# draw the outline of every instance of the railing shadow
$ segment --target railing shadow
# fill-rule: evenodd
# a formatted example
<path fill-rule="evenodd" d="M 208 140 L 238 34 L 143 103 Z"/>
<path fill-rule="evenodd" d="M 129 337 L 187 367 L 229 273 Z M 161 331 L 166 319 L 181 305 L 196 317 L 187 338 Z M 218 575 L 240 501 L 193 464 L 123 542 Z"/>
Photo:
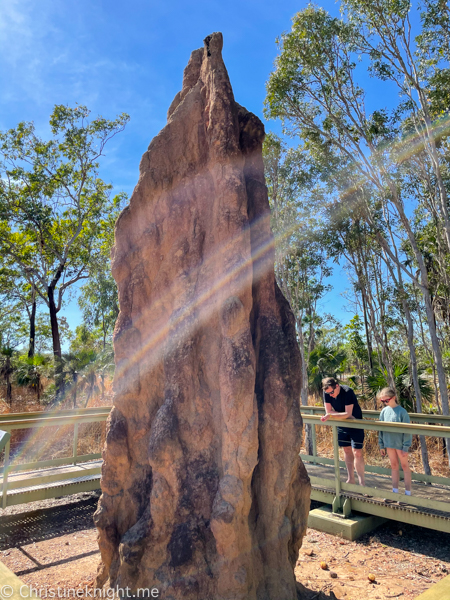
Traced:
<path fill-rule="evenodd" d="M 28 575 L 36 572 L 51 568 L 82 559 L 100 553 L 98 549 L 73 556 L 49 563 L 43 564 L 38 562 L 34 557 L 19 546 L 18 549 L 32 562 L 37 566 L 26 569 L 18 571 L 14 574 L 19 577 L 24 575 Z"/>
<path fill-rule="evenodd" d="M 49 540 L 69 533 L 93 527 L 93 515 L 96 509 L 99 495 L 94 493 L 90 498 L 58 506 L 40 509 L 34 511 L 0 517 L 0 551 L 15 547 L 24 546 L 34 542 Z"/>

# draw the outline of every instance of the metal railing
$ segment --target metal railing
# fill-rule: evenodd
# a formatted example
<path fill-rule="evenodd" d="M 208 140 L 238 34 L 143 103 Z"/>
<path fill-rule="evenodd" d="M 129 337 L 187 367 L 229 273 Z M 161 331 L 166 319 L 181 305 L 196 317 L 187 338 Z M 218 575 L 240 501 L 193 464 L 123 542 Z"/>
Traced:
<path fill-rule="evenodd" d="M 339 460 L 338 427 L 342 427 L 396 433 L 401 433 L 446 438 L 450 438 L 450 427 L 419 423 L 401 424 L 370 420 L 366 418 L 355 420 L 338 419 L 334 418 L 322 423 L 318 414 L 306 414 L 302 412 L 303 422 L 311 425 L 313 455 L 301 454 L 301 458 L 306 462 L 334 466 L 334 486 L 335 496 L 333 502 L 333 513 L 343 509 L 344 515 L 350 511 L 343 506 L 342 492 L 349 492 L 379 497 L 382 492 L 382 497 L 391 500 L 404 500 L 405 496 L 373 487 L 340 482 L 340 468 L 345 466 L 345 462 Z M 332 427 L 333 440 L 333 459 L 322 457 L 317 454 L 316 426 Z M 450 513 L 450 506 L 449 502 L 443 502 L 413 495 L 408 497 L 408 504 L 421 508 L 430 509 Z M 412 480 L 450 486 L 450 478 L 421 474 L 412 472 Z M 391 469 L 375 466 L 366 465 L 365 472 L 386 475 L 391 475 Z M 312 475 L 311 483 L 323 487 L 330 487 L 330 480 Z M 428 415 L 410 414 L 411 421 L 428 419 Z M 324 414 L 324 410 L 319 407 L 302 407 L 302 411 L 309 408 L 311 412 Z M 442 422 L 450 423 L 450 418 L 434 415 Z M 369 414 L 379 415 L 378 411 L 363 411 L 364 418 Z"/>
<path fill-rule="evenodd" d="M 429 414 L 421 413 L 408 413 L 412 423 L 439 424 L 450 426 L 450 416 L 439 415 L 434 413 Z M 323 406 L 303 406 L 302 404 L 301 409 L 302 414 L 321 415 L 325 414 L 325 410 Z M 378 419 L 381 411 L 375 410 L 367 410 L 362 410 L 363 419 Z"/>
<path fill-rule="evenodd" d="M 11 435 L 12 430 L 29 429 L 39 429 L 47 427 L 59 427 L 69 425 L 74 427 L 73 436 L 72 455 L 67 457 L 35 461 L 17 464 L 11 464 L 11 439 L 8 439 L 4 449 L 4 461 L 0 471 L 2 478 L 1 492 L 2 496 L 2 509 L 8 505 L 8 491 L 15 490 L 20 488 L 40 486 L 62 480 L 74 479 L 81 476 L 85 477 L 100 474 L 100 467 L 88 468 L 78 471 L 65 472 L 39 475 L 8 482 L 9 474 L 17 472 L 44 469 L 71 465 L 75 466 L 80 463 L 84 463 L 101 458 L 101 453 L 94 453 L 82 455 L 78 455 L 78 430 L 80 424 L 106 421 L 112 406 L 81 409 L 63 410 L 50 414 L 41 412 L 27 413 L 12 413 L 0 416 L 0 429 Z M 35 500 L 37 495 L 31 491 L 28 495 L 28 502 Z"/>
<path fill-rule="evenodd" d="M 4 463 L 0 470 L 0 476 L 4 476 L 0 490 L 3 509 L 8 505 L 8 492 L 26 487 L 32 488 L 82 476 L 98 475 L 101 471 L 98 464 L 91 468 L 85 464 L 77 470 L 56 472 L 43 471 L 41 475 L 37 471 L 54 467 L 75 466 L 81 463 L 87 463 L 102 458 L 100 453 L 78 455 L 78 429 L 81 424 L 107 421 L 111 406 L 106 407 L 59 411 L 53 414 L 38 412 L 0 415 L 0 429 L 10 434 L 13 430 L 26 429 L 41 429 L 47 427 L 73 426 L 73 440 L 71 456 L 13 464 L 11 460 L 10 438 L 4 447 Z M 311 425 L 313 451 L 312 455 L 301 454 L 302 459 L 306 462 L 334 467 L 334 481 L 312 475 L 311 480 L 314 485 L 330 488 L 334 496 L 333 511 L 343 510 L 345 516 L 349 506 L 342 494 L 348 492 L 380 496 L 380 489 L 344 483 L 340 481 L 340 468 L 345 466 L 345 462 L 340 460 L 337 432 L 339 426 L 377 431 L 387 431 L 445 438 L 450 438 L 450 418 L 438 415 L 410 414 L 411 424 L 388 423 L 372 420 L 380 414 L 376 411 L 363 411 L 363 419 L 354 421 L 331 419 L 323 423 L 318 416 L 325 413 L 323 407 L 302 407 L 303 422 Z M 318 456 L 316 426 L 332 427 L 334 458 Z M 449 503 L 417 496 L 409 496 L 408 503 L 421 508 L 450 512 Z M 450 478 L 412 472 L 412 480 L 450 486 Z M 391 475 L 390 469 L 378 466 L 366 465 L 365 472 L 384 475 Z M 405 499 L 402 495 L 382 490 L 383 498 L 395 500 Z M 38 493 L 28 489 L 25 502 L 29 502 L 40 498 Z M 24 477 L 7 481 L 10 474 L 24 472 Z M 29 475 L 25 472 L 32 470 L 36 471 Z M 429 424 L 430 422 L 444 425 Z"/>

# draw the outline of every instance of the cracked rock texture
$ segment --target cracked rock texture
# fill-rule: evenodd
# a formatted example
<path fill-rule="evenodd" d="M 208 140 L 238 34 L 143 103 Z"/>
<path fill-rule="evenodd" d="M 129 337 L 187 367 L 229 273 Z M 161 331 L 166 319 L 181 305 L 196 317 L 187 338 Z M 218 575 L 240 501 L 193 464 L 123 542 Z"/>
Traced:
<path fill-rule="evenodd" d="M 135 589 L 155 586 L 164 600 L 293 600 L 297 594 L 293 570 L 306 528 L 310 493 L 309 479 L 299 456 L 302 428 L 299 404 L 301 367 L 293 316 L 275 281 L 273 244 L 262 160 L 263 125 L 257 117 L 236 103 L 222 56 L 222 35 L 216 32 L 205 39 L 204 47 L 193 52 L 184 73 L 183 86 L 170 106 L 167 124 L 151 143 L 141 162 L 139 180 L 128 206 L 118 219 L 111 267 L 119 290 L 120 312 L 114 335 L 116 363 L 114 407 L 109 418 L 101 485 L 102 494 L 95 517 L 102 559 L 96 583 Z"/>

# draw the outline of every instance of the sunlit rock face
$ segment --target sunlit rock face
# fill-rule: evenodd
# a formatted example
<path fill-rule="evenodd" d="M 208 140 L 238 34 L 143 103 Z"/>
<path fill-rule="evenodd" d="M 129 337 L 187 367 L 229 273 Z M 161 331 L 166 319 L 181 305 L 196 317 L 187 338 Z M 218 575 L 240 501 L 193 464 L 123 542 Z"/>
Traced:
<path fill-rule="evenodd" d="M 116 374 L 114 407 L 109 419 L 102 477 L 102 494 L 96 516 L 102 560 L 97 583 L 131 589 L 156 587 L 164 600 L 293 600 L 295 594 L 294 566 L 306 527 L 310 492 L 309 478 L 299 457 L 302 424 L 299 407 L 301 364 L 291 312 L 275 281 L 273 247 L 261 149 L 265 131 L 259 119 L 236 103 L 222 57 L 222 35 L 216 32 L 205 39 L 204 47 L 193 52 L 184 73 L 183 86 L 170 107 L 167 124 L 151 143 L 140 164 L 140 177 L 129 204 L 118 219 L 112 265 L 119 292 L 120 312 L 115 331 Z"/>

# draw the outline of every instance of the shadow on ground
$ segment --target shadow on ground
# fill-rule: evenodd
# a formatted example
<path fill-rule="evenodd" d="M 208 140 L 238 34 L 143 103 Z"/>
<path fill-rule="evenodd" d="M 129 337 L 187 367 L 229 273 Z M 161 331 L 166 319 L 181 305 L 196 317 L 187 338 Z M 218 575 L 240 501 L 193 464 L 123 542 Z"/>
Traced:
<path fill-rule="evenodd" d="M 321 591 L 314 591 L 307 588 L 301 583 L 297 582 L 297 600 L 337 600 L 335 595 L 332 590 L 328 593 Z"/>
<path fill-rule="evenodd" d="M 0 551 L 15 547 L 24 546 L 34 542 L 38 542 L 54 538 L 67 533 L 94 527 L 93 516 L 97 506 L 99 494 L 89 494 L 88 498 L 81 499 L 75 502 L 35 510 L 30 512 L 26 512 L 0 517 Z"/>

